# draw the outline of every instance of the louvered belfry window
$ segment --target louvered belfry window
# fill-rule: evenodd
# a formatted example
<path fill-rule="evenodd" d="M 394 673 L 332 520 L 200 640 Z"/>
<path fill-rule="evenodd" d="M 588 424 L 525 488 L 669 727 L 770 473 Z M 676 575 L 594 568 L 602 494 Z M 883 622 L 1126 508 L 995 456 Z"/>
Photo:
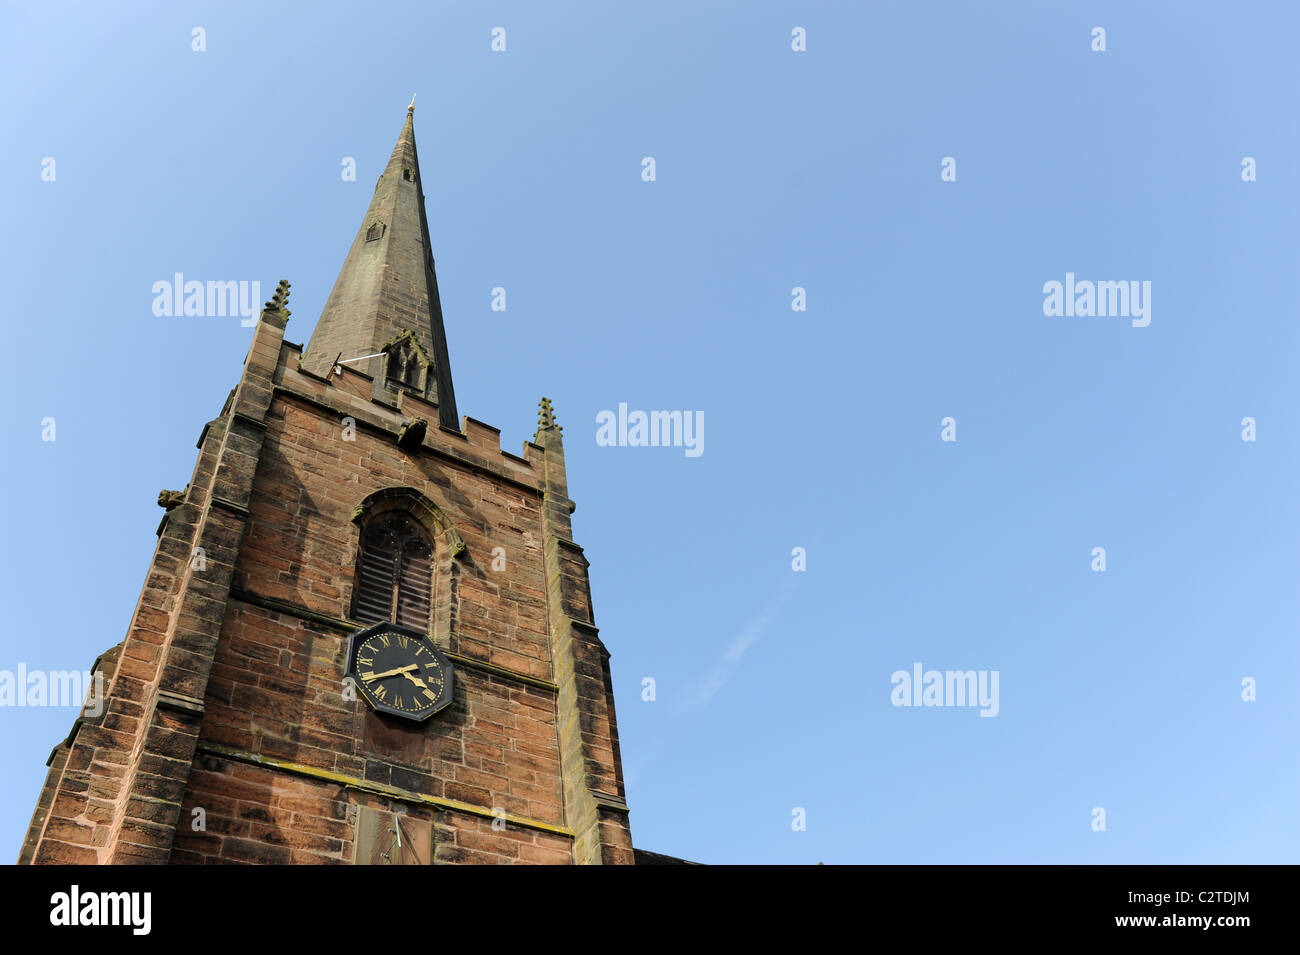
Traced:
<path fill-rule="evenodd" d="M 431 602 L 433 545 L 423 527 L 404 512 L 394 511 L 375 517 L 362 531 L 352 618 L 367 624 L 390 622 L 424 631 L 428 628 Z"/>

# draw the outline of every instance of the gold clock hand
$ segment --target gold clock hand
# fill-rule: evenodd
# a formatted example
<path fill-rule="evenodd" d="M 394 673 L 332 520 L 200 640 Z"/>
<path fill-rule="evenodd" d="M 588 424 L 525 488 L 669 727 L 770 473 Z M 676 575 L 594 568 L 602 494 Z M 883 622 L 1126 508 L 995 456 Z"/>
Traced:
<path fill-rule="evenodd" d="M 433 700 L 437 700 L 437 695 L 433 693 L 421 679 L 412 675 L 408 672 L 403 672 L 402 676 L 414 683 L 418 687 L 423 690 L 426 696 Z"/>
<path fill-rule="evenodd" d="M 360 674 L 362 680 L 368 682 L 373 680 L 395 675 L 400 674 L 406 675 L 410 671 L 418 668 L 418 664 L 412 664 L 407 666 L 396 668 L 379 673 L 368 672 Z"/>

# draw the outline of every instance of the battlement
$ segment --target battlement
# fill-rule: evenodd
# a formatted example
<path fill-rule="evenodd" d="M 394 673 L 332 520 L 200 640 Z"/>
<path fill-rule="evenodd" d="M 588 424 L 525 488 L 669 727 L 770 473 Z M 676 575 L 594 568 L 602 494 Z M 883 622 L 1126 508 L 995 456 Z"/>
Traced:
<path fill-rule="evenodd" d="M 339 365 L 325 378 L 302 366 L 302 345 L 283 340 L 274 377 L 275 391 L 291 400 L 296 399 L 336 414 L 341 426 L 344 418 L 351 418 L 357 427 L 385 434 L 409 452 L 420 450 L 453 459 L 540 490 L 540 468 L 545 449 L 526 440 L 522 455 L 515 455 L 500 448 L 500 429 L 465 415 L 459 431 L 439 425 L 438 404 L 410 391 L 399 391 L 394 402 L 389 392 L 376 393 L 374 376 L 354 365 Z M 417 444 L 406 440 L 410 423 L 424 421 L 424 432 Z"/>

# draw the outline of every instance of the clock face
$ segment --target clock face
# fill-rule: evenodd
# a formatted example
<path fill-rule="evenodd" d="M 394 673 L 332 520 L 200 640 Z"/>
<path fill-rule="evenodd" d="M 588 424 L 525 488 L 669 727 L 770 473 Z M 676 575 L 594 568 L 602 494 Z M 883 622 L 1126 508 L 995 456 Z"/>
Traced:
<path fill-rule="evenodd" d="M 452 703 L 453 671 L 450 662 L 422 633 L 392 624 L 381 624 L 353 634 L 349 642 L 345 675 L 353 680 L 359 693 L 373 709 L 379 712 L 416 721 L 424 720 Z"/>

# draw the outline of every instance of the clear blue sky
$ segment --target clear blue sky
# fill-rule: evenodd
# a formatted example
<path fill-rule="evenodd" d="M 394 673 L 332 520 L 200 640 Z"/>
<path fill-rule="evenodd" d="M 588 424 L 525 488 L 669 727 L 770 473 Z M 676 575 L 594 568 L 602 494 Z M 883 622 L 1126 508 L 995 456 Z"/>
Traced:
<path fill-rule="evenodd" d="M 1292 4 L 524 3 L 6 4 L 0 12 L 5 313 L 2 668 L 82 668 L 124 636 L 155 542 L 157 490 L 186 485 L 199 432 L 236 382 L 251 333 L 234 318 L 155 318 L 151 284 L 173 276 L 293 283 L 289 340 L 307 340 L 398 133 L 411 94 L 460 411 L 501 428 L 503 448 L 518 452 L 548 394 L 564 427 L 577 541 L 588 551 L 597 622 L 610 651 L 636 845 L 707 862 L 1295 862 L 1300 848 L 1298 394 L 1300 337 L 1296 315 L 1299 15 Z M 15 859 L 53 747 L 69 729 L 73 710 L 0 710 L 0 840 Z M 926 668 L 1000 671 L 1000 712 L 891 706 L 891 673 L 920 661 Z M 1152 322 L 1044 316 L 1042 284 L 1070 273 L 1081 279 L 1151 281 Z M 597 446 L 595 416 L 618 407 L 703 411 L 706 451 Z M 940 182 L 942 157 L 957 159 L 957 182 Z M 807 312 L 791 312 L 792 287 L 807 288 Z M 490 310 L 492 287 L 507 288 L 507 312 Z M 1258 182 L 1241 181 L 1243 156 L 1256 157 Z M 957 442 L 939 440 L 943 417 L 957 419 Z M 656 158 L 657 182 L 641 181 L 642 157 Z M 341 181 L 342 158 L 356 157 L 357 182 Z M 490 51 L 494 26 L 506 28 L 507 52 Z M 807 29 L 807 52 L 790 50 L 794 26 Z M 1092 27 L 1105 27 L 1107 52 L 1091 51 Z M 1107 548 L 1107 572 L 1090 570 L 1095 546 Z M 1244 677 L 1258 680 L 1258 701 L 1240 699 Z M 44 417 L 57 419 L 57 441 L 41 442 Z M 1240 440 L 1245 416 L 1257 420 L 1257 442 Z M 1107 832 L 1090 829 L 1095 806 L 1107 809 Z M 191 51 L 192 28 L 205 28 L 207 52 Z M 641 700 L 642 678 L 657 680 L 657 700 Z M 806 809 L 807 831 L 791 830 L 793 808 Z M 807 548 L 807 571 L 790 569 L 797 546 Z"/>

